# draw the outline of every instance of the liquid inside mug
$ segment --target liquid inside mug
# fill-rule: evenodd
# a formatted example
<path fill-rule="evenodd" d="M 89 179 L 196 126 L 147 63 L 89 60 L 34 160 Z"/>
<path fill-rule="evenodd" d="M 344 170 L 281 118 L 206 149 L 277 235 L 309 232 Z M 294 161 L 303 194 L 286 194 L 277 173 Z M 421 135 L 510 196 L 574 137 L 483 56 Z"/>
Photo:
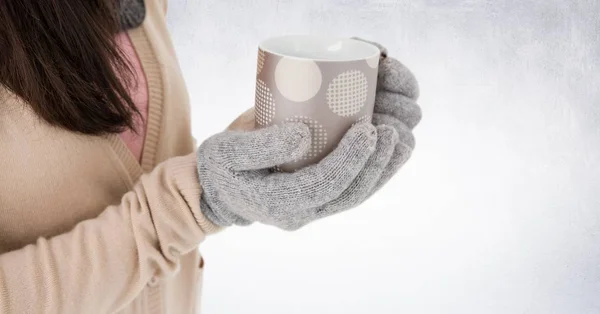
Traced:
<path fill-rule="evenodd" d="M 298 160 L 278 167 L 282 171 L 290 172 L 311 164 L 316 163 L 332 151 L 349 128 L 357 122 L 371 121 L 375 98 L 380 51 L 376 46 L 357 40 L 305 35 L 295 35 L 270 38 L 259 44 L 256 83 L 255 106 L 255 122 L 257 128 L 290 122 L 302 122 L 308 125 L 311 132 L 311 146 L 309 151 Z"/>

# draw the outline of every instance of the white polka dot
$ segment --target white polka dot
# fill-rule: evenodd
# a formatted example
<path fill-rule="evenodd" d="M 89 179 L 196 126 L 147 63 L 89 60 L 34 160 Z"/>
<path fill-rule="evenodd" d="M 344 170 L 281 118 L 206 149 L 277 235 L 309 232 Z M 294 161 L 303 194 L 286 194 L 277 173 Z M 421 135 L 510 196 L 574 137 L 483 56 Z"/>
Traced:
<path fill-rule="evenodd" d="M 322 74 L 319 67 L 314 61 L 283 57 L 278 63 L 275 70 L 275 82 L 278 89 L 283 96 L 292 101 L 299 102 L 307 101 L 315 96 L 321 88 L 322 80 Z"/>
<path fill-rule="evenodd" d="M 255 119 L 258 125 L 263 126 L 269 125 L 275 114 L 275 107 L 272 94 L 266 84 L 262 80 L 258 79 L 256 84 L 255 99 Z"/>
<path fill-rule="evenodd" d="M 260 74 L 264 65 L 265 58 L 265 54 L 263 50 L 259 49 L 258 55 L 257 68 L 257 75 Z"/>
<path fill-rule="evenodd" d="M 305 116 L 293 116 L 284 120 L 287 122 L 301 122 L 307 124 L 311 133 L 311 149 L 300 159 L 310 159 L 319 156 L 323 151 L 328 141 L 328 137 L 326 129 L 320 124 L 317 121 Z"/>
<path fill-rule="evenodd" d="M 326 96 L 328 105 L 333 112 L 343 117 L 351 116 L 357 114 L 365 104 L 367 98 L 368 84 L 366 77 L 360 70 L 350 70 L 338 75 L 329 85 Z"/>
<path fill-rule="evenodd" d="M 367 123 L 366 122 L 370 123 L 372 120 L 372 119 L 370 115 L 367 115 L 363 116 L 356 120 L 357 121 L 353 124 L 363 123 Z"/>
<path fill-rule="evenodd" d="M 367 64 L 372 68 L 377 68 L 379 64 L 380 57 L 381 56 L 377 55 L 371 58 L 367 59 L 366 60 Z"/>

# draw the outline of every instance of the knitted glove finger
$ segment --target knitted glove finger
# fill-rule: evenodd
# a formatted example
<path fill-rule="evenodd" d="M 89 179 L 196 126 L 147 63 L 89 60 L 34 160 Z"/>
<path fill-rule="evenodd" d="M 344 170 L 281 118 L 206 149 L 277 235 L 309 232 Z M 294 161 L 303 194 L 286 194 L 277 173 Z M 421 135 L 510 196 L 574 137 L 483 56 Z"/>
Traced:
<path fill-rule="evenodd" d="M 402 121 L 390 115 L 375 113 L 372 118 L 372 122 L 375 126 L 386 125 L 393 127 L 397 132 L 400 142 L 408 146 L 413 150 L 415 146 L 415 139 L 413 134 L 409 127 L 405 125 Z"/>
<path fill-rule="evenodd" d="M 384 89 L 377 92 L 376 96 L 374 112 L 389 115 L 394 117 L 406 125 L 411 130 L 420 122 L 422 115 L 421 109 L 413 99 L 398 93 L 385 91 Z"/>
<path fill-rule="evenodd" d="M 381 177 L 370 194 L 372 194 L 379 190 L 406 162 L 410 157 L 415 144 L 414 136 L 413 135 L 409 128 L 400 121 L 392 116 L 380 114 L 374 114 L 373 119 L 373 123 L 376 125 L 384 125 L 393 126 L 398 133 L 399 140 L 395 146 L 394 151 L 390 160 L 383 171 Z"/>
<path fill-rule="evenodd" d="M 364 202 L 372 193 L 373 188 L 379 182 L 384 171 L 391 159 L 399 139 L 396 131 L 392 126 L 383 125 L 377 127 L 378 138 L 375 151 L 368 160 L 363 168 L 349 187 L 336 199 L 322 207 L 315 209 L 317 218 L 322 218 L 357 206 Z"/>
<path fill-rule="evenodd" d="M 357 37 L 352 38 L 375 45 L 381 52 L 381 56 L 378 73 L 378 89 L 386 90 L 392 92 L 399 93 L 408 97 L 414 100 L 418 99 L 419 93 L 419 88 L 418 83 L 413 73 L 399 61 L 393 58 L 389 58 L 388 55 L 387 49 L 379 43 L 367 40 Z"/>
<path fill-rule="evenodd" d="M 301 157 L 310 148 L 310 132 L 307 125 L 300 123 L 289 123 L 248 132 L 230 131 L 220 133 L 210 138 L 202 144 L 200 149 L 210 161 L 223 168 L 232 171 L 264 169 L 295 160 Z"/>
<path fill-rule="evenodd" d="M 393 58 L 387 57 L 380 61 L 378 73 L 378 82 L 377 89 L 401 94 L 413 100 L 417 100 L 419 96 L 419 87 L 415 76 L 408 68 L 399 61 Z"/>
<path fill-rule="evenodd" d="M 262 203 L 269 207 L 284 209 L 270 213 L 282 221 L 293 220 L 298 212 L 323 205 L 338 197 L 343 191 L 347 189 L 364 167 L 366 162 L 375 151 L 377 140 L 377 130 L 373 125 L 366 123 L 360 123 L 352 127 L 345 135 L 334 151 L 316 164 L 302 168 L 292 173 L 272 173 L 261 178 L 254 178 L 259 182 L 250 182 L 255 185 L 255 189 L 262 198 Z"/>

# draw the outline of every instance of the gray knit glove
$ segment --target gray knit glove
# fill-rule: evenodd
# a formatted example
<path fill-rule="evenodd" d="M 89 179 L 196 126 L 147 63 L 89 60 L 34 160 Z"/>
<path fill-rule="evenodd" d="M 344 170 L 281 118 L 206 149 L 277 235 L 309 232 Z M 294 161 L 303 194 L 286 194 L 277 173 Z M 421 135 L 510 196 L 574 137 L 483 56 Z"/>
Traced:
<path fill-rule="evenodd" d="M 399 61 L 387 56 L 387 49 L 380 44 L 355 37 L 355 39 L 367 42 L 373 44 L 379 48 L 381 52 L 381 58 L 378 71 L 378 81 L 374 111 L 372 122 L 375 126 L 386 125 L 393 126 L 399 135 L 400 139 L 397 144 L 390 162 L 386 167 L 380 180 L 373 191 L 377 191 L 382 186 L 394 175 L 407 160 L 415 146 L 415 141 L 412 131 L 416 125 L 420 122 L 422 115 L 421 109 L 416 102 L 419 96 L 419 88 L 417 80 L 411 71 Z"/>
<path fill-rule="evenodd" d="M 373 124 L 365 123 L 356 124 L 346 134 L 334 151 L 317 164 L 306 167 L 292 173 L 280 173 L 269 170 L 274 166 L 296 160 L 307 152 L 310 146 L 310 132 L 306 125 L 299 123 L 291 123 L 248 132 L 226 131 L 213 136 L 205 141 L 198 149 L 198 172 L 203 191 L 201 202 L 201 210 L 208 219 L 219 226 L 246 225 L 256 221 L 288 230 L 295 230 L 314 220 L 340 212 L 359 205 L 390 179 L 409 157 L 414 147 L 414 139 L 410 130 L 420 121 L 420 111 L 415 102 L 418 92 L 415 77 L 398 61 L 383 57 L 381 64 Z"/>

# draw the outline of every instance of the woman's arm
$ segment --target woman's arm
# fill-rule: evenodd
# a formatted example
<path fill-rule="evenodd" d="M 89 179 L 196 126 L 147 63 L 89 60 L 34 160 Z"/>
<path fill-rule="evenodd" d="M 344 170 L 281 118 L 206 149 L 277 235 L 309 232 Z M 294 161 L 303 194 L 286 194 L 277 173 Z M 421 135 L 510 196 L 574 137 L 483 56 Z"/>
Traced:
<path fill-rule="evenodd" d="M 198 181 L 195 153 L 187 156 L 173 158 L 161 164 L 152 172 L 143 176 L 133 190 L 124 195 L 120 204 L 108 207 L 97 218 L 81 222 L 70 232 L 47 239 L 41 238 L 35 243 L 18 250 L 0 255 L 0 313 L 111 313 L 117 311 L 136 297 L 152 277 L 167 277 L 177 270 L 180 256 L 194 250 L 207 234 L 216 231 L 217 227 L 202 217 L 199 207 L 201 190 Z"/>

